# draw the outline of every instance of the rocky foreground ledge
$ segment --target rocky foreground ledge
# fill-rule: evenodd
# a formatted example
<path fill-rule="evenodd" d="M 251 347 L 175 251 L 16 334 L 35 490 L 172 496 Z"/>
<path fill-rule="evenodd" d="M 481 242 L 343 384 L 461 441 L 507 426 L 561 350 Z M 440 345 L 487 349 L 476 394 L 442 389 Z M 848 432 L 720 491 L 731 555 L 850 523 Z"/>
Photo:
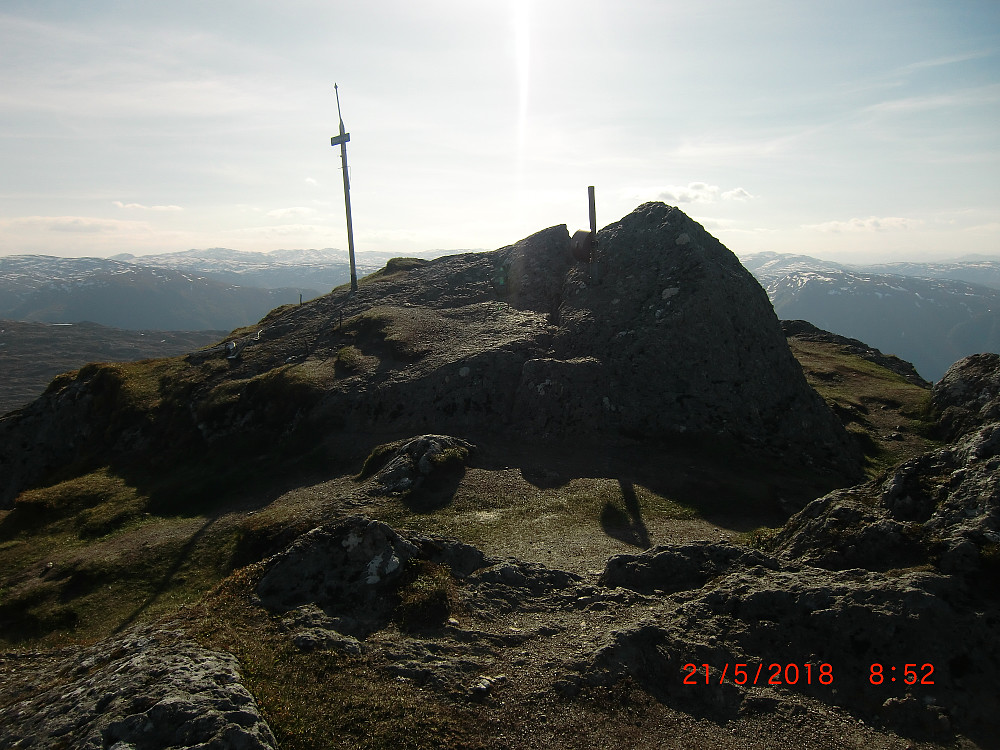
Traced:
<path fill-rule="evenodd" d="M 261 716 L 254 699 L 242 683 L 237 660 L 229 654 L 202 648 L 176 631 L 143 626 L 68 656 L 43 669 L 28 655 L 7 666 L 19 673 L 19 682 L 12 688 L 27 695 L 22 701 L 0 713 L 0 748 L 73 748 L 77 750 L 134 750 L 138 748 L 225 748 L 229 750 L 269 750 L 278 747 L 270 729 Z"/>
<path fill-rule="evenodd" d="M 876 479 L 817 498 L 755 547 L 715 542 L 673 544 L 608 559 L 601 570 L 574 573 L 516 559 L 494 559 L 465 542 L 400 530 L 364 515 L 335 518 L 299 536 L 288 546 L 227 580 L 295 652 L 333 653 L 342 665 L 361 663 L 385 680 L 405 682 L 440 700 L 508 716 L 554 715 L 591 695 L 612 696 L 621 684 L 633 686 L 656 704 L 716 726 L 756 717 L 812 740 L 835 722 L 876 728 L 859 737 L 904 738 L 960 747 L 997 747 L 996 718 L 1000 713 L 1000 592 L 1000 355 L 985 354 L 957 362 L 933 390 L 946 445 L 899 465 Z M 86 648 L 51 653 L 0 655 L 0 747 L 149 749 L 276 747 L 275 740 L 232 655 L 197 644 L 178 621 L 132 629 Z M 418 435 L 402 442 L 368 480 L 382 492 L 400 492 L 432 476 L 437 463 L 462 459 L 472 444 L 459 436 Z M 615 241 L 632 242 L 649 221 L 662 233 L 682 219 L 653 205 L 635 220 L 639 229 L 615 228 Z M 556 730 L 532 723 L 531 743 L 513 744 L 496 738 L 496 747 L 550 746 Z M 440 371 L 459 383 L 475 374 L 476 360 L 461 360 Z M 566 277 L 580 282 L 579 296 L 611 297 L 612 289 L 588 290 L 578 268 Z M 586 311 L 559 302 L 559 319 L 589 321 Z M 686 254 L 672 254 L 662 273 L 680 275 Z M 685 230 L 673 243 L 683 250 L 698 237 Z M 372 371 L 387 381 L 400 376 L 397 368 Z M 818 747 L 841 747 L 839 729 Z M 527 396 L 550 392 L 529 378 Z M 39 417 L 44 403 L 12 421 Z M 763 428 L 767 422 L 744 413 L 746 424 Z M 521 259 L 516 247 L 495 258 Z M 699 406 L 684 412 L 693 417 L 709 413 Z M 516 370 L 531 376 L 530 360 Z M 258 366 L 246 355 L 242 367 Z M 576 336 L 571 325 L 559 336 Z"/>
<path fill-rule="evenodd" d="M 529 711 L 629 680 L 662 704 L 692 716 L 722 722 L 752 716 L 798 717 L 819 727 L 833 715 L 853 716 L 868 725 L 919 740 L 996 746 L 990 731 L 1000 710 L 996 679 L 1000 665 L 1000 553 L 1000 422 L 976 420 L 975 414 L 993 414 L 985 404 L 964 412 L 965 431 L 949 446 L 905 463 L 876 480 L 832 493 L 809 504 L 762 548 L 704 542 L 659 546 L 639 554 L 617 555 L 589 577 L 521 561 L 492 559 L 460 541 L 395 530 L 382 522 L 355 515 L 315 528 L 260 564 L 250 597 L 279 619 L 288 639 L 301 651 L 330 650 L 349 660 L 365 660 L 386 675 L 418 685 L 448 700 L 471 704 L 519 706 Z M 197 647 L 177 633 L 145 627 L 71 655 L 24 687 L 26 698 L 5 712 L 0 728 L 2 747 L 172 748 L 191 747 L 268 748 L 275 744 L 231 656 Z M 946 383 L 961 382 L 960 364 Z"/>

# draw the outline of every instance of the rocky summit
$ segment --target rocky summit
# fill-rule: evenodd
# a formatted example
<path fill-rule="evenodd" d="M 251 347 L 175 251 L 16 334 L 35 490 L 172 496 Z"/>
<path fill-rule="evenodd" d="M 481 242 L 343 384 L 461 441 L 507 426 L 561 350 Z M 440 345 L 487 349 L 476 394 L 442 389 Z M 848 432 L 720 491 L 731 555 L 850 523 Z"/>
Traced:
<path fill-rule="evenodd" d="M 565 226 L 552 227 L 500 250 L 425 260 L 395 259 L 352 292 L 342 288 L 304 305 L 283 307 L 210 347 L 173 359 L 91 365 L 56 378 L 42 397 L 0 423 L 0 747 L 230 748 L 607 748 L 966 750 L 997 747 L 1000 599 L 1000 357 L 985 353 L 961 360 L 932 388 L 905 361 L 798 321 L 779 325 L 761 288 L 725 248 L 677 209 L 652 202 L 599 232 L 594 252 L 581 262 Z"/>
<path fill-rule="evenodd" d="M 39 401 L 0 420 L 0 501 L 10 502 L 16 494 L 65 464 L 106 463 L 110 456 L 149 455 L 185 447 L 197 453 L 224 442 L 256 435 L 263 444 L 296 431 L 359 445 L 358 435 L 445 433 L 476 440 L 493 434 L 542 440 L 610 436 L 655 439 L 695 436 L 725 439 L 780 455 L 784 460 L 857 479 L 858 455 L 841 424 L 806 382 L 763 289 L 724 246 L 678 209 L 650 202 L 599 232 L 592 263 L 575 260 L 566 225 L 552 227 L 500 250 L 421 261 L 398 259 L 367 279 L 354 294 L 343 288 L 305 305 L 280 307 L 256 325 L 141 381 L 128 370 L 93 366 L 57 380 Z"/>

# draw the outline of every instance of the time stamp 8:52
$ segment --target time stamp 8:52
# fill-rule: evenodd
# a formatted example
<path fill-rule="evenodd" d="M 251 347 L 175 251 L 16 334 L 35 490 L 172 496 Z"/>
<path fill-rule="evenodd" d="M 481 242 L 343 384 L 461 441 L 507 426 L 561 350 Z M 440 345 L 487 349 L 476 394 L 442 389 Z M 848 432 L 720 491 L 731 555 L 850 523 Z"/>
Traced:
<path fill-rule="evenodd" d="M 688 663 L 683 665 L 683 684 L 690 685 L 724 683 L 727 679 L 737 685 L 784 685 L 811 684 L 832 685 L 834 681 L 834 668 L 830 663 L 810 664 L 756 662 L 729 664 L 713 667 L 706 663 L 700 664 Z M 934 685 L 934 666 L 930 663 L 906 663 L 901 666 L 872 663 L 869 670 L 869 682 L 873 685 L 891 684 L 898 681 L 908 685 Z"/>

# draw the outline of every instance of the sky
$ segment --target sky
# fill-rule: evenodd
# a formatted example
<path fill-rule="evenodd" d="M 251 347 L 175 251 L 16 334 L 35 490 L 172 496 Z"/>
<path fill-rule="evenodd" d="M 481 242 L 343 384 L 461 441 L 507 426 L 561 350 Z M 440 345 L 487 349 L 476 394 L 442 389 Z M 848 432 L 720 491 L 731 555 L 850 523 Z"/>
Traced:
<path fill-rule="evenodd" d="M 587 185 L 596 186 L 598 226 L 612 223 L 650 199 L 678 206 L 739 255 L 770 251 L 861 263 L 1000 254 L 1000 0 L 379 0 L 373 1 L 259 0 L 0 0 L 0 255 L 31 253 L 70 256 L 156 253 L 215 247 L 260 251 L 347 246 L 340 150 L 329 143 L 338 130 L 336 83 L 350 140 L 348 152 L 356 249 L 409 253 L 431 250 L 495 249 L 554 224 L 587 227 Z"/>

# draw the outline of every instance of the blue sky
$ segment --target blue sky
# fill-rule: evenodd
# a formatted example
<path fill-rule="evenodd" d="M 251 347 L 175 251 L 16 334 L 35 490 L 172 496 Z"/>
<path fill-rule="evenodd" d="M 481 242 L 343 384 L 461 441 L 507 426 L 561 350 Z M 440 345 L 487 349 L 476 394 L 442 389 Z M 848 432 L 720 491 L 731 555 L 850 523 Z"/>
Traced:
<path fill-rule="evenodd" d="M 842 0 L 685 0 L 492 0 L 212 2 L 0 0 L 0 254 L 108 255 L 222 246 L 245 250 L 346 246 L 339 150 L 328 143 L 338 128 L 333 83 L 339 83 L 349 143 L 356 248 L 397 252 L 497 248 L 550 225 L 586 226 L 586 186 L 596 185 L 600 226 L 618 219 L 646 200 L 665 200 L 698 220 L 737 254 L 771 250 L 856 262 L 955 257 L 970 253 L 1000 254 L 1000 1 Z"/>

